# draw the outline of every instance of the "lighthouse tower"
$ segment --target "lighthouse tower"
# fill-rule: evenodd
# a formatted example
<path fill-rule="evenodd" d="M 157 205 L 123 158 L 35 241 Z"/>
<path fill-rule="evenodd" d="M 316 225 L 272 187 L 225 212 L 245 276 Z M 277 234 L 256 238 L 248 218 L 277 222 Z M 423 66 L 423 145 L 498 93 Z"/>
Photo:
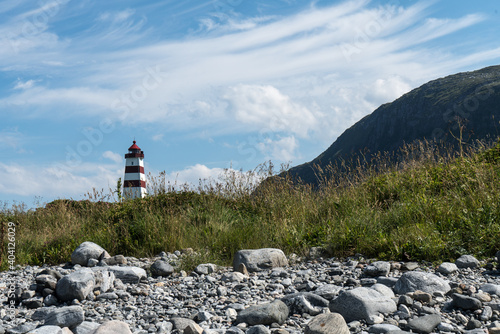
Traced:
<path fill-rule="evenodd" d="M 123 195 L 125 199 L 142 198 L 146 195 L 146 180 L 144 172 L 144 152 L 136 145 L 136 141 L 134 139 L 133 145 L 129 147 L 128 152 L 125 156 L 126 163 L 125 164 L 125 172 L 123 188 Z"/>

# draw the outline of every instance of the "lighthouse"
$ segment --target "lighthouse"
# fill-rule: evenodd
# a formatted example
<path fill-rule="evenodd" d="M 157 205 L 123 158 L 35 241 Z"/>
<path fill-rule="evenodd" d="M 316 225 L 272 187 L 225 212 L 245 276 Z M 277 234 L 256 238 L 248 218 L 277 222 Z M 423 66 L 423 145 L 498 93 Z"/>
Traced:
<path fill-rule="evenodd" d="M 136 141 L 134 139 L 133 145 L 129 147 L 128 152 L 125 156 L 125 171 L 123 189 L 123 195 L 125 199 L 143 198 L 146 193 L 146 180 L 144 172 L 144 152 L 136 145 Z"/>

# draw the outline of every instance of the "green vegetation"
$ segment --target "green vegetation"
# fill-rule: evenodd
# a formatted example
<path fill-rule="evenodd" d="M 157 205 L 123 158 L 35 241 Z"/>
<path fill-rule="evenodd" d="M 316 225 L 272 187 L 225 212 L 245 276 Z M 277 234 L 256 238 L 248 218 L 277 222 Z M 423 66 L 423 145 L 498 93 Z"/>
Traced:
<path fill-rule="evenodd" d="M 104 247 L 109 253 L 140 257 L 154 256 L 160 252 L 193 248 L 198 254 L 191 265 L 198 261 L 228 264 L 236 250 L 248 248 L 275 247 L 302 255 L 312 246 L 324 246 L 331 256 L 341 257 L 360 253 L 370 257 L 395 260 L 406 259 L 436 261 L 451 260 L 466 253 L 482 257 L 492 256 L 500 247 L 500 145 L 479 149 L 457 156 L 431 145 L 422 143 L 403 149 L 404 163 L 390 163 L 381 155 L 371 164 L 359 164 L 350 169 L 348 176 L 329 171 L 317 170 L 317 176 L 323 180 L 318 188 L 297 184 L 288 178 L 272 178 L 257 187 L 257 178 L 276 174 L 271 163 L 264 165 L 264 171 L 255 171 L 244 175 L 228 170 L 223 180 L 202 182 L 196 191 L 165 184 L 161 176 L 149 180 L 151 197 L 121 202 L 104 202 L 93 197 L 85 201 L 57 200 L 35 210 L 23 210 L 18 205 L 0 210 L 0 219 L 6 233 L 8 220 L 16 223 L 16 258 L 18 264 L 62 263 L 69 261 L 71 252 L 83 241 L 92 241 Z M 4 232 L 1 270 L 7 269 L 7 238 Z"/>

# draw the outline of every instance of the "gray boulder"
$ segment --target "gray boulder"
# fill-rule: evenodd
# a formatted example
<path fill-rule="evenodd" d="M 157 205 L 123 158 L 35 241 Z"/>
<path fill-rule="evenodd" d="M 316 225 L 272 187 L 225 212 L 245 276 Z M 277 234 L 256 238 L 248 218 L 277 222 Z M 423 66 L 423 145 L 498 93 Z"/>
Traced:
<path fill-rule="evenodd" d="M 23 334 L 31 331 L 35 329 L 38 325 L 38 323 L 36 322 L 27 322 L 29 323 L 24 323 L 8 329 L 4 331 L 6 332 L 4 333 L 11 334 Z M 2 328 L 0 328 L 0 329 L 4 329 Z"/>
<path fill-rule="evenodd" d="M 323 308 L 329 307 L 329 301 L 316 294 L 307 292 L 300 292 L 287 295 L 281 299 L 287 306 L 290 313 L 297 314 L 301 314 L 306 313 L 312 315 L 317 315 L 323 311 Z"/>
<path fill-rule="evenodd" d="M 284 302 L 280 300 L 276 300 L 271 303 L 269 303 L 251 306 L 239 312 L 236 319 L 236 323 L 245 323 L 249 325 L 270 325 L 273 323 L 283 324 L 288 316 L 289 312 L 288 308 Z"/>
<path fill-rule="evenodd" d="M 70 327 L 68 328 L 76 327 L 84 321 L 84 312 L 81 306 L 68 306 L 66 307 L 57 308 L 47 313 L 45 320 L 44 325 L 49 326 Z"/>
<path fill-rule="evenodd" d="M 306 334 L 349 334 L 350 332 L 348 327 L 344 319 L 340 314 L 336 313 L 323 313 L 313 318 L 306 326 L 304 332 Z"/>
<path fill-rule="evenodd" d="M 447 262 L 443 262 L 437 269 L 438 272 L 444 275 L 448 275 L 453 273 L 457 271 L 458 269 L 457 265 L 453 263 Z"/>
<path fill-rule="evenodd" d="M 240 266 L 240 264 L 244 264 L 248 271 L 249 272 L 254 272 L 271 269 L 277 267 L 283 267 L 288 265 L 288 261 L 285 255 L 282 250 L 273 248 L 263 248 L 265 249 L 242 250 L 238 251 L 235 255 L 233 261 L 233 268 L 236 272 Z"/>
<path fill-rule="evenodd" d="M 478 289 L 491 295 L 493 295 L 500 296 L 500 285 L 488 283 L 483 285 Z"/>
<path fill-rule="evenodd" d="M 430 333 L 440 324 L 441 320 L 441 316 L 437 314 L 432 314 L 413 319 L 408 322 L 408 327 L 413 331 L 419 333 L 426 333 L 424 334 Z"/>
<path fill-rule="evenodd" d="M 373 285 L 370 288 L 375 290 L 379 292 L 389 298 L 394 298 L 395 296 L 393 291 L 392 290 L 392 289 L 385 285 L 383 284 L 377 283 Z"/>
<path fill-rule="evenodd" d="M 342 289 L 342 287 L 332 284 L 325 284 L 320 286 L 318 286 L 315 291 L 314 289 L 314 294 L 316 294 L 328 300 L 330 300 L 336 297 Z"/>
<path fill-rule="evenodd" d="M 458 308 L 460 308 L 466 310 L 477 310 L 482 308 L 482 303 L 478 299 L 471 297 L 455 293 L 454 293 L 452 297 L 453 299 L 453 305 Z"/>
<path fill-rule="evenodd" d="M 431 273 L 421 272 L 415 271 L 411 271 L 403 274 L 396 283 L 394 287 L 394 291 L 398 294 L 405 294 L 410 292 L 414 292 L 420 290 L 432 294 L 437 291 L 441 292 L 446 293 L 451 289 L 448 282 L 435 275 Z"/>
<path fill-rule="evenodd" d="M 101 325 L 98 323 L 86 321 L 83 321 L 83 322 L 74 328 L 73 331 L 74 334 L 94 334 L 95 330 Z"/>
<path fill-rule="evenodd" d="M 208 263 L 206 264 L 202 264 L 198 265 L 195 269 L 195 272 L 201 275 L 207 275 L 212 273 L 216 271 L 217 267 L 215 264 Z"/>
<path fill-rule="evenodd" d="M 391 266 L 389 262 L 383 261 L 377 261 L 367 265 L 363 271 L 363 273 L 367 276 L 373 277 L 384 276 L 388 276 Z"/>
<path fill-rule="evenodd" d="M 81 244 L 75 249 L 71 255 L 71 262 L 74 264 L 78 264 L 83 266 L 87 266 L 89 259 L 95 259 L 97 260 L 101 258 L 108 258 L 111 256 L 102 247 L 92 242 L 86 241 Z"/>
<path fill-rule="evenodd" d="M 116 333 L 123 334 L 132 334 L 132 332 L 131 332 L 128 324 L 124 322 L 116 320 L 110 320 L 112 321 L 107 321 L 102 324 L 95 330 L 94 334 L 118 334 Z"/>
<path fill-rule="evenodd" d="M 374 324 L 376 325 L 372 325 L 368 330 L 369 333 L 379 334 L 383 334 L 396 331 L 400 331 L 400 328 L 397 326 L 390 324 Z"/>
<path fill-rule="evenodd" d="M 58 281 L 56 287 L 56 293 L 59 300 L 64 301 L 70 301 L 74 299 L 82 300 L 86 298 L 93 290 L 95 283 L 95 278 L 93 273 L 91 269 L 84 268 L 65 276 Z"/>
<path fill-rule="evenodd" d="M 271 330 L 265 326 L 263 325 L 257 325 L 249 328 L 246 332 L 246 334 L 271 334 Z"/>
<path fill-rule="evenodd" d="M 93 268 L 94 275 L 95 279 L 95 284 L 94 288 L 100 289 L 99 290 L 103 293 L 104 293 L 108 291 L 114 287 L 115 275 L 114 273 L 101 267 L 97 267 L 99 268 Z"/>
<path fill-rule="evenodd" d="M 474 256 L 470 255 L 462 255 L 455 261 L 455 265 L 456 264 L 458 268 L 471 268 L 473 269 L 479 267 L 479 262 Z"/>
<path fill-rule="evenodd" d="M 160 259 L 158 259 L 152 264 L 150 268 L 151 272 L 152 275 L 156 277 L 160 276 L 163 277 L 168 276 L 174 273 L 174 269 L 172 265 L 165 261 Z"/>
<path fill-rule="evenodd" d="M 139 283 L 141 279 L 147 279 L 147 274 L 145 270 L 141 268 L 137 267 L 125 266 L 124 267 L 118 266 L 111 266 L 105 268 L 114 274 L 116 278 L 120 279 L 124 283 L 128 283 L 135 284 Z"/>
<path fill-rule="evenodd" d="M 196 322 L 190 319 L 186 318 L 175 317 L 170 320 L 173 325 L 173 329 L 179 330 L 180 332 L 184 332 L 184 330 L 190 326 L 198 325 L 196 323 Z"/>
<path fill-rule="evenodd" d="M 372 318 L 380 313 L 385 314 L 395 312 L 397 309 L 397 305 L 392 299 L 373 289 L 364 287 L 361 287 L 345 291 L 336 298 L 331 301 L 329 307 L 332 312 L 336 312 L 341 314 L 348 323 L 355 320 L 364 320 L 368 321 Z"/>

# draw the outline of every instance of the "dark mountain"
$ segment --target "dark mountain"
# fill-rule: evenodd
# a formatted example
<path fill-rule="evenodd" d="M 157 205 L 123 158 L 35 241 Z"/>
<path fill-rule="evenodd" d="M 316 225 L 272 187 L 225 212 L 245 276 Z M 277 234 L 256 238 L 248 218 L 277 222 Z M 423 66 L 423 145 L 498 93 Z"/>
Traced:
<path fill-rule="evenodd" d="M 492 66 L 477 71 L 460 73 L 431 81 L 409 92 L 391 103 L 384 104 L 349 128 L 325 151 L 312 161 L 292 168 L 288 171 L 292 177 L 300 177 L 305 183 L 318 184 L 314 166 L 324 167 L 330 164 L 337 164 L 341 161 L 351 161 L 361 154 L 368 158 L 378 152 L 396 153 L 399 148 L 416 140 L 435 140 L 450 144 L 457 144 L 461 126 L 464 141 L 470 143 L 477 139 L 496 139 L 500 133 L 500 66 Z"/>

